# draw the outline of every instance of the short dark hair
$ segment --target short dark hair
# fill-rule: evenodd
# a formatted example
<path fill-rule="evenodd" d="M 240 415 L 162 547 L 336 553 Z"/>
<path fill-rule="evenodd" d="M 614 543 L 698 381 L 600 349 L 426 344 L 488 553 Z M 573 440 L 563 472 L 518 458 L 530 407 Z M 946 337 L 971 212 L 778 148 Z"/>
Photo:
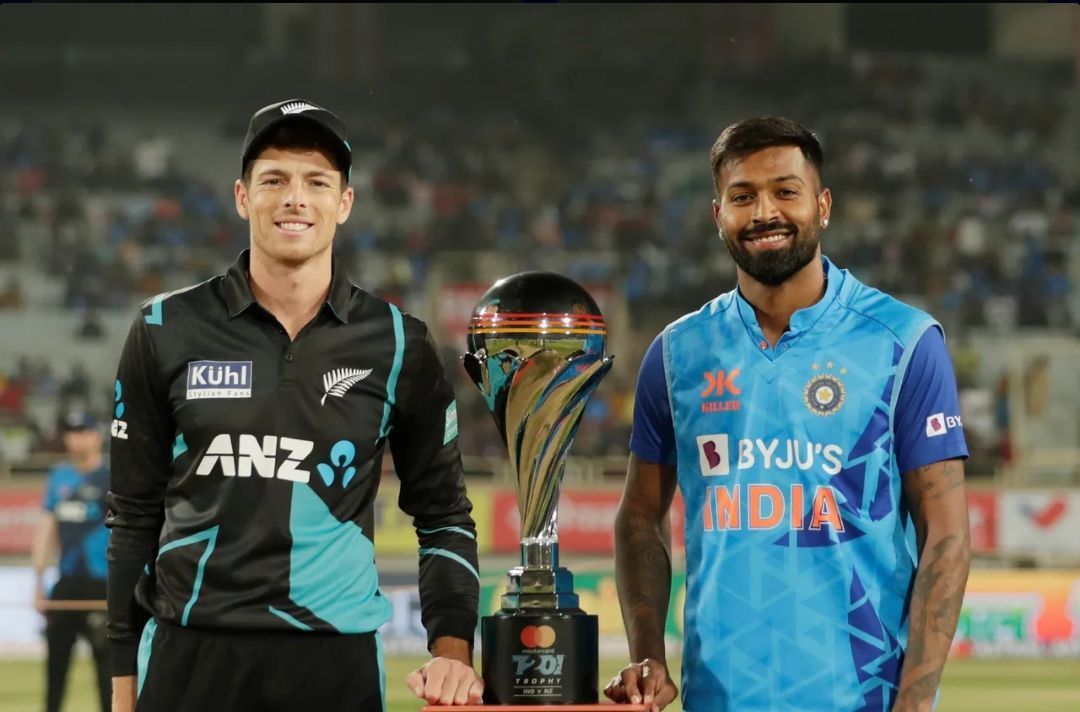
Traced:
<path fill-rule="evenodd" d="M 719 191 L 719 175 L 721 170 L 732 162 L 767 148 L 782 146 L 797 146 L 809 162 L 815 166 L 820 182 L 824 160 L 822 148 L 818 138 L 804 126 L 788 118 L 772 116 L 744 119 L 725 128 L 715 142 L 710 152 L 710 162 L 715 190 Z"/>
<path fill-rule="evenodd" d="M 344 190 L 347 179 L 337 156 L 335 140 L 324 131 L 309 122 L 295 121 L 277 126 L 266 137 L 253 147 L 250 153 L 251 158 L 243 166 L 242 179 L 246 186 L 250 184 L 252 164 L 257 156 L 268 147 L 287 149 L 312 149 L 321 151 L 328 155 L 341 176 L 341 186 Z"/>

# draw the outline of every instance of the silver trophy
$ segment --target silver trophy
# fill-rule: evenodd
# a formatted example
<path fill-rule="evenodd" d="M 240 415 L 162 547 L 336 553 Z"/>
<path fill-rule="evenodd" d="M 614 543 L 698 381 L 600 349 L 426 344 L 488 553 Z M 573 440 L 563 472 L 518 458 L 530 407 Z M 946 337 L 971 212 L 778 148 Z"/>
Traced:
<path fill-rule="evenodd" d="M 463 365 L 484 398 L 506 445 L 514 477 L 521 525 L 521 564 L 508 571 L 508 583 L 499 614 L 481 619 L 481 633 L 485 702 L 500 704 L 553 704 L 588 703 L 597 701 L 598 628 L 596 616 L 581 611 L 570 571 L 559 565 L 557 505 L 567 454 L 589 397 L 611 368 L 613 357 L 605 355 L 606 327 L 598 306 L 586 290 L 568 278 L 552 272 L 524 272 L 498 281 L 482 296 L 473 313 Z"/>

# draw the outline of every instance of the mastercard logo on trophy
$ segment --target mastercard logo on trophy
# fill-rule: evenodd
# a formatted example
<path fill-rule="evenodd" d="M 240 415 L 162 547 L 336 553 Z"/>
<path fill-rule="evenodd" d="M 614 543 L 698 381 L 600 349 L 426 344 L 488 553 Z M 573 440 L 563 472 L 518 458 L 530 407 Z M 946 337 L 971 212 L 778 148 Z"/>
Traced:
<path fill-rule="evenodd" d="M 531 649 L 550 648 L 555 642 L 556 638 L 556 634 L 553 628 L 545 625 L 546 626 L 527 626 L 522 629 L 520 638 L 523 646 L 527 649 Z"/>

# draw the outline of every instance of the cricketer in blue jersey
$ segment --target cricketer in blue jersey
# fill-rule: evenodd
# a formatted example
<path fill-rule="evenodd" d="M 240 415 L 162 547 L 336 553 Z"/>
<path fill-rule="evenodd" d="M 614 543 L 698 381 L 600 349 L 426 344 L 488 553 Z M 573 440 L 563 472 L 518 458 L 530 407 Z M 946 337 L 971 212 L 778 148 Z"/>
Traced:
<path fill-rule="evenodd" d="M 714 221 L 737 266 L 738 287 L 668 325 L 647 350 L 639 375 L 628 477 L 616 524 L 616 567 L 632 662 L 605 689 L 614 700 L 645 702 L 660 710 L 678 694 L 667 673 L 663 633 L 671 581 L 670 534 L 665 520 L 677 484 L 685 501 L 686 569 L 682 702 L 688 712 L 840 712 L 931 709 L 956 625 L 970 562 L 963 466 L 967 454 L 953 371 L 940 325 L 930 316 L 866 285 L 821 254 L 818 237 L 830 218 L 831 194 L 821 183 L 822 151 L 814 135 L 791 120 L 771 117 L 740 122 L 723 131 L 710 154 L 716 190 Z"/>
<path fill-rule="evenodd" d="M 45 635 L 47 644 L 46 689 L 46 712 L 59 712 L 63 703 L 73 647 L 80 636 L 88 642 L 95 660 L 100 709 L 109 710 L 111 686 L 103 612 L 92 609 L 106 598 L 106 551 L 109 533 L 105 525 L 105 500 L 109 479 L 109 470 L 103 456 L 103 426 L 85 411 L 75 411 L 64 416 L 60 428 L 67 458 L 50 468 L 47 478 L 42 511 L 32 545 L 32 563 L 35 575 L 35 608 L 46 617 Z M 59 577 L 50 590 L 46 590 L 44 571 L 56 560 Z"/>

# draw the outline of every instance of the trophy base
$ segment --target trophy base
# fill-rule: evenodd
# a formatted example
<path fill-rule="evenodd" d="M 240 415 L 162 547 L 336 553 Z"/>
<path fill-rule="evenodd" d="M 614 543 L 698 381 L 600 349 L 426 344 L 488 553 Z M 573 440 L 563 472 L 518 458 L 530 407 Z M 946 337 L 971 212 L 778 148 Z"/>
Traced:
<path fill-rule="evenodd" d="M 529 611 L 504 611 L 481 619 L 482 674 L 485 687 L 483 699 L 485 704 L 539 706 L 598 703 L 598 618 L 576 609 L 569 610 Z"/>

